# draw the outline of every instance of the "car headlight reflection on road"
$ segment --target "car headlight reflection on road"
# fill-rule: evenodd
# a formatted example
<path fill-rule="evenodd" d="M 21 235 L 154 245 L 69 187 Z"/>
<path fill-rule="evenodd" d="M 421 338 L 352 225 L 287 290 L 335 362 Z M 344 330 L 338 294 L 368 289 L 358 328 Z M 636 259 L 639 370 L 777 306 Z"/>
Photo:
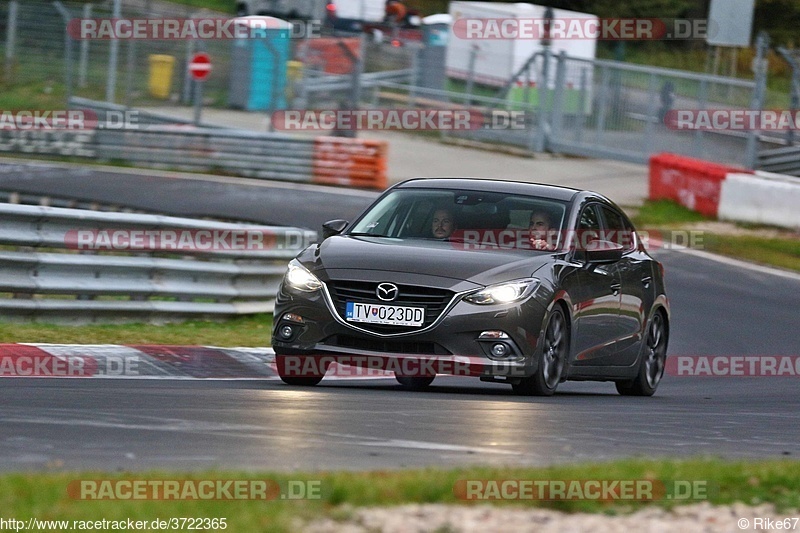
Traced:
<path fill-rule="evenodd" d="M 527 297 L 531 294 L 538 284 L 539 280 L 535 278 L 525 278 L 527 279 L 518 280 L 490 286 L 463 298 L 468 302 L 479 305 L 505 304 L 515 302 L 523 299 Z"/>
<path fill-rule="evenodd" d="M 308 292 L 313 292 L 319 290 L 322 286 L 322 282 L 298 262 L 293 261 L 288 265 L 288 270 L 285 276 L 285 281 L 287 285 L 297 290 Z"/>

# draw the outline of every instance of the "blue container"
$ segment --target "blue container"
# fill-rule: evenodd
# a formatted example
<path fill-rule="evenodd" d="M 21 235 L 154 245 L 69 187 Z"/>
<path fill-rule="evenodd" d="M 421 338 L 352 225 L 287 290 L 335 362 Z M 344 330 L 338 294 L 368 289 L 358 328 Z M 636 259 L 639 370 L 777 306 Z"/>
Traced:
<path fill-rule="evenodd" d="M 235 39 L 233 49 L 229 97 L 229 103 L 231 107 L 254 111 L 280 110 L 286 108 L 287 64 L 290 58 L 290 40 L 292 27 L 290 23 L 273 17 L 252 16 L 236 18 L 237 35 L 241 33 L 244 37 Z"/>

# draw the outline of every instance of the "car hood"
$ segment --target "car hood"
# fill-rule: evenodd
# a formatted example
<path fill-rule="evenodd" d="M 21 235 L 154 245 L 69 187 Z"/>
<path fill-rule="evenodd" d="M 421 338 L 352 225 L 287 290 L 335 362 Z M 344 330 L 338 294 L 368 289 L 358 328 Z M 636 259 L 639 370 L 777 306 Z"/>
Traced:
<path fill-rule="evenodd" d="M 457 243 L 429 240 L 400 240 L 387 238 L 336 236 L 324 240 L 319 247 L 313 245 L 297 258 L 310 270 L 327 279 L 336 270 L 337 276 L 344 270 L 367 271 L 377 271 L 414 274 L 454 280 L 465 280 L 482 286 L 528 276 L 552 260 L 552 254 L 527 250 L 465 250 Z M 329 275 L 322 275 L 320 271 L 325 271 Z"/>

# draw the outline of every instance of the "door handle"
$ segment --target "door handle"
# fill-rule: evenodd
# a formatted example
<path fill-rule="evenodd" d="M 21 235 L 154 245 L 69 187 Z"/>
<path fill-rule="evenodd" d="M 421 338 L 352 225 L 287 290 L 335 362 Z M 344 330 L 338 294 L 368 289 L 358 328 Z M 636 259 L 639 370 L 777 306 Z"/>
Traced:
<path fill-rule="evenodd" d="M 652 278 L 651 276 L 647 276 L 647 277 L 642 278 L 642 282 L 645 288 L 649 288 Z"/>
<path fill-rule="evenodd" d="M 620 292 L 621 288 L 621 284 L 619 283 L 612 283 L 610 287 L 612 291 L 613 294 L 615 295 Z"/>

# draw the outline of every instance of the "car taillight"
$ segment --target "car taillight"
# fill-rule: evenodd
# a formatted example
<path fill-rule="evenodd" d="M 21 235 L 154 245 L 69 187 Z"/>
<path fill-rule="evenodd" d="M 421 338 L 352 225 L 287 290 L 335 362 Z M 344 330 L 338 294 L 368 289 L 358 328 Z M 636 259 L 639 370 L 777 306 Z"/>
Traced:
<path fill-rule="evenodd" d="M 334 3 L 330 2 L 326 5 L 326 9 L 327 11 L 329 16 L 333 17 L 336 13 L 336 7 Z"/>

